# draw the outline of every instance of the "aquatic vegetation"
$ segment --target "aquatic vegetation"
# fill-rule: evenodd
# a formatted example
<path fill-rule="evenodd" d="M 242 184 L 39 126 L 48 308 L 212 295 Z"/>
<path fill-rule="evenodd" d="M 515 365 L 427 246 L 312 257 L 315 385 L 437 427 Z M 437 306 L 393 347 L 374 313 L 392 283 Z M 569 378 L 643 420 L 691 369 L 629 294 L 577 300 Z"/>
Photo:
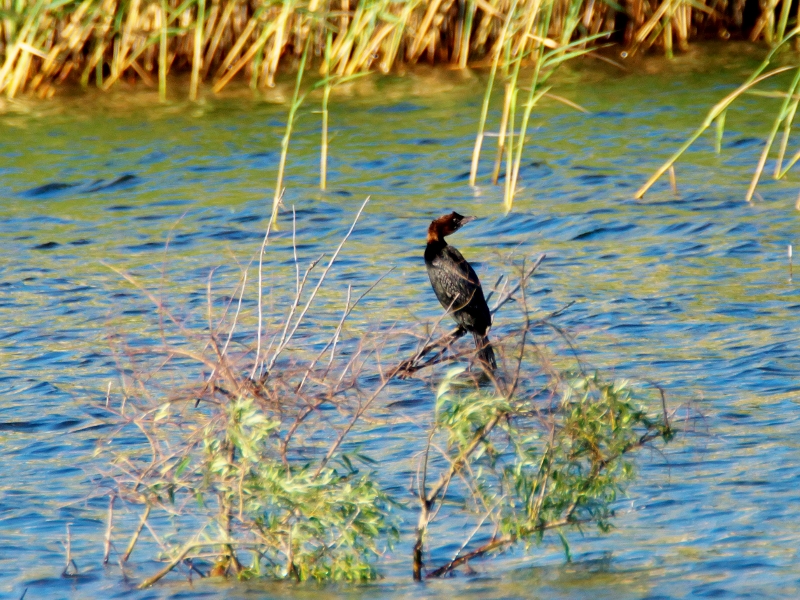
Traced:
<path fill-rule="evenodd" d="M 415 578 L 440 576 L 471 560 L 518 543 L 531 544 L 552 528 L 565 540 L 569 530 L 592 523 L 607 529 L 613 514 L 613 503 L 633 474 L 632 454 L 658 439 L 669 440 L 673 433 L 664 402 L 652 410 L 632 397 L 628 384 L 608 382 L 548 348 L 542 331 L 549 328 L 570 345 L 569 337 L 554 321 L 562 311 L 535 318 L 528 312 L 526 290 L 541 259 L 499 290 L 492 311 L 515 307 L 519 314 L 504 311 L 505 330 L 494 344 L 503 359 L 497 377 L 482 383 L 480 370 L 466 371 L 463 364 L 477 365 L 474 347 L 457 343 L 464 331 L 408 330 L 396 324 L 376 323 L 372 329 L 346 327 L 347 319 L 381 280 L 375 282 L 354 299 L 350 287 L 338 323 L 329 331 L 309 332 L 307 320 L 330 271 L 355 226 L 355 222 L 319 274 L 320 258 L 302 272 L 296 261 L 295 293 L 285 301 L 264 301 L 263 262 L 269 243 L 269 229 L 257 257 L 257 301 L 246 301 L 248 268 L 243 266 L 238 286 L 218 311 L 209 277 L 204 331 L 193 330 L 171 312 L 167 304 L 130 275 L 121 274 L 153 301 L 164 324 L 161 345 L 153 348 L 113 338 L 120 365 L 121 392 L 109 393 L 105 407 L 112 430 L 97 446 L 109 461 L 103 482 L 128 507 L 138 507 L 139 518 L 115 521 L 110 509 L 106 546 L 124 534 L 126 550 L 119 561 L 123 571 L 137 548 L 155 549 L 140 539 L 152 535 L 163 567 L 138 585 L 148 587 L 176 569 L 211 576 L 362 581 L 378 577 L 382 557 L 400 538 L 414 536 L 413 569 Z M 426 373 L 440 383 L 435 405 L 413 428 L 411 447 L 425 449 L 409 460 L 421 509 L 417 529 L 402 516 L 413 507 L 377 467 L 381 438 L 374 429 L 407 422 L 402 410 L 380 405 L 400 379 Z M 466 518 L 475 520 L 475 527 L 452 560 L 425 570 L 426 547 L 444 522 Z M 442 379 L 436 366 L 459 364 Z M 396 362 L 414 343 L 418 348 L 408 360 Z M 239 333 L 247 324 L 255 325 L 253 333 Z"/>
<path fill-rule="evenodd" d="M 607 531 L 614 515 L 613 505 L 635 473 L 632 455 L 658 438 L 668 443 L 674 434 L 663 393 L 658 411 L 636 398 L 628 381 L 605 381 L 597 372 L 589 373 L 579 359 L 576 371 L 557 367 L 554 357 L 542 342 L 542 329 L 549 327 L 572 344 L 567 334 L 551 320 L 568 307 L 547 316 L 531 319 L 525 291 L 541 259 L 530 268 L 521 267 L 518 283 L 502 294 L 492 312 L 496 312 L 512 297 L 516 299 L 520 324 L 503 340 L 505 374 L 490 378 L 490 387 L 460 366 L 450 369 L 437 388 L 435 409 L 427 429 L 425 450 L 420 455 L 415 484 L 419 515 L 415 535 L 413 569 L 414 579 L 440 577 L 475 559 L 521 544 L 528 548 L 541 541 L 546 531 L 556 531 L 569 558 L 568 532 L 591 524 Z M 437 525 L 450 520 L 465 521 L 466 534 L 456 553 L 432 566 L 426 556 L 437 539 L 444 536 L 446 545 L 453 545 L 452 530 L 445 537 Z M 411 369 L 453 361 L 437 357 L 422 363 L 418 354 L 406 366 Z M 449 345 L 458 330 L 441 337 L 440 344 Z"/>
<path fill-rule="evenodd" d="M 327 180 L 328 133 L 329 118 L 328 107 L 331 92 L 334 87 L 366 75 L 368 73 L 357 73 L 349 75 L 337 75 L 330 72 L 301 93 L 301 88 L 307 63 L 309 44 L 307 39 L 296 75 L 294 90 L 287 117 L 286 128 L 281 144 L 281 151 L 275 188 L 271 215 L 272 225 L 276 226 L 283 190 L 283 181 L 291 136 L 297 112 L 304 102 L 309 92 L 319 88 L 323 88 L 323 93 L 321 105 L 322 125 L 320 152 L 320 189 L 326 190 Z M 329 65 L 331 52 L 331 35 L 328 31 L 325 55 L 325 62 L 323 66 Z"/>
<path fill-rule="evenodd" d="M 780 53 L 800 32 L 800 27 L 795 27 L 781 39 L 763 61 L 742 84 L 712 107 L 699 127 L 687 140 L 648 180 L 635 194 L 635 198 L 640 199 L 665 172 L 670 171 L 673 190 L 675 186 L 674 165 L 692 144 L 698 140 L 706 130 L 715 124 L 715 152 L 720 155 L 728 108 L 737 100 L 747 94 L 754 94 L 783 100 L 777 112 L 761 153 L 745 197 L 746 202 L 751 202 L 775 142 L 779 129 L 783 128 L 783 135 L 775 158 L 774 179 L 782 179 L 800 159 L 800 150 L 786 162 L 786 155 L 793 123 L 800 100 L 797 89 L 800 84 L 800 63 L 793 53 L 788 65 Z M 755 86 L 767 80 L 794 70 L 794 75 L 785 92 L 765 91 L 753 90 Z M 800 210 L 800 198 L 796 206 Z"/>
<path fill-rule="evenodd" d="M 792 6 L 787 0 L 761 2 L 760 15 L 745 14 L 745 4 L 681 0 L 636 0 L 625 5 L 591 0 L 435 0 L 309 1 L 207 0 L 17 0 L 0 3 L 0 90 L 10 97 L 26 92 L 49 98 L 63 82 L 72 79 L 107 90 L 121 80 L 130 79 L 158 89 L 162 99 L 166 97 L 168 74 L 190 72 L 189 98 L 197 98 L 202 82 L 209 82 L 216 94 L 235 77 L 243 73 L 255 88 L 272 87 L 280 68 L 292 68 L 308 43 L 312 57 L 325 57 L 320 67 L 322 74 L 351 75 L 377 67 L 386 73 L 399 63 L 412 64 L 423 60 L 453 64 L 461 68 L 507 54 L 511 58 L 529 55 L 541 43 L 556 49 L 600 36 L 620 41 L 633 53 L 658 45 L 669 55 L 675 43 L 685 49 L 691 37 L 710 36 L 730 37 L 729 30 L 769 43 L 784 38 Z M 547 27 L 533 25 L 539 15 L 547 13 Z"/>
<path fill-rule="evenodd" d="M 530 546 L 541 539 L 547 530 L 556 530 L 569 557 L 568 531 L 592 524 L 606 531 L 614 514 L 613 505 L 635 473 L 631 454 L 658 438 L 668 441 L 673 434 L 666 414 L 654 415 L 633 396 L 626 381 L 605 382 L 596 374 L 554 373 L 549 389 L 526 394 L 510 394 L 504 385 L 490 391 L 467 385 L 460 378 L 463 368 L 453 369 L 444 379 L 437 394 L 436 414 L 428 439 L 419 482 L 419 521 L 415 551 L 415 578 L 422 579 L 424 548 L 433 522 L 467 514 L 471 516 L 471 530 L 452 557 L 428 569 L 426 577 L 439 577 L 470 561 L 521 543 Z M 445 466 L 434 467 L 433 448 L 445 458 Z"/>
<path fill-rule="evenodd" d="M 162 366 L 146 373 L 141 365 L 122 373 L 123 392 L 120 402 L 109 401 L 108 410 L 118 430 L 105 441 L 110 445 L 120 435 L 139 435 L 144 442 L 135 450 L 111 451 L 109 475 L 115 483 L 117 497 L 143 508 L 140 523 L 132 534 L 121 563 L 128 561 L 145 524 L 159 539 L 167 565 L 141 585 L 151 585 L 181 563 L 198 570 L 210 551 L 215 558 L 207 574 L 350 580 L 374 578 L 374 560 L 397 538 L 394 503 L 375 479 L 374 463 L 356 450 L 345 451 L 342 445 L 392 377 L 379 378 L 371 387 L 363 383 L 364 370 L 375 372 L 375 350 L 367 339 L 343 352 L 340 334 L 346 319 L 363 297 L 352 300 L 349 294 L 341 321 L 322 349 L 311 354 L 293 341 L 349 234 L 344 238 L 311 288 L 311 279 L 320 260 L 312 262 L 301 278 L 298 265 L 296 293 L 286 310 L 264 315 L 261 260 L 270 235 L 268 231 L 261 249 L 258 270 L 257 330 L 252 347 L 236 340 L 248 275 L 245 268 L 238 288 L 215 325 L 209 279 L 208 339 L 198 350 L 167 335 L 160 351 L 148 349 L 140 361 L 155 358 Z M 183 362 L 172 370 L 176 377 L 199 364 L 199 378 L 181 385 L 171 382 L 154 394 L 156 376 L 171 364 Z M 163 319 L 191 339 L 178 318 L 155 296 L 149 293 Z M 172 542 L 180 532 L 181 542 Z"/>
<path fill-rule="evenodd" d="M 516 42 L 508 27 L 511 21 L 511 12 L 501 35 L 502 45 L 497 45 L 483 101 L 470 169 L 470 185 L 475 186 L 490 102 L 500 60 L 503 55 L 504 102 L 497 140 L 497 153 L 492 176 L 492 184 L 497 184 L 502 161 L 505 153 L 504 208 L 507 214 L 512 208 L 518 181 L 524 145 L 527 139 L 527 130 L 532 110 L 543 96 L 549 96 L 585 112 L 581 107 L 557 96 L 548 94 L 550 87 L 542 87 L 559 66 L 570 59 L 589 53 L 594 49 L 585 45 L 597 39 L 598 35 L 570 43 L 560 44 L 547 37 L 552 20 L 553 4 L 548 2 L 546 9 L 538 10 L 527 19 L 525 38 L 531 37 L 537 42 L 529 48 L 527 44 Z M 516 121 L 517 96 L 522 89 L 519 84 L 520 69 L 523 62 L 532 58 L 534 62 L 526 100 L 518 131 Z M 571 34 L 562 36 L 567 40 L 571 39 Z M 537 31 L 533 36 L 530 31 Z"/>

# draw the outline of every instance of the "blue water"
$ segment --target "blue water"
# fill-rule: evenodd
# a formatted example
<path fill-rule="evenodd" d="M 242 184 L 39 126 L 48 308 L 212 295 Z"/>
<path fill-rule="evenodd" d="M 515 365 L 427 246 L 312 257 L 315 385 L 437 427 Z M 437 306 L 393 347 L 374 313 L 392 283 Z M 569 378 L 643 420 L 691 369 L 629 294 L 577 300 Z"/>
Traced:
<path fill-rule="evenodd" d="M 110 348 L 119 334 L 132 348 L 158 342 L 161 327 L 149 301 L 109 266 L 130 273 L 164 297 L 190 328 L 202 331 L 209 270 L 217 290 L 234 290 L 239 268 L 256 254 L 267 225 L 286 105 L 234 95 L 192 104 L 154 105 L 151 92 L 58 98 L 50 103 L 13 103 L 0 118 L 0 438 L 0 595 L 31 598 L 362 597 L 569 598 L 795 597 L 800 593 L 799 500 L 800 295 L 789 275 L 786 245 L 798 242 L 797 185 L 766 177 L 753 204 L 742 199 L 777 103 L 751 96 L 729 112 L 722 155 L 714 156 L 709 134 L 677 164 L 678 195 L 664 179 L 639 203 L 632 194 L 700 121 L 708 107 L 746 76 L 757 52 L 725 56 L 726 72 L 692 54 L 670 63 L 654 58 L 625 73 L 591 63 L 561 73 L 557 92 L 592 111 L 587 116 L 550 101 L 535 113 L 518 196 L 511 214 L 501 214 L 502 189 L 487 182 L 495 150 L 489 137 L 477 189 L 466 181 L 483 83 L 481 76 L 421 71 L 403 78 L 374 79 L 333 94 L 329 191 L 317 190 L 319 115 L 305 108 L 292 139 L 280 231 L 274 233 L 267 259 L 272 286 L 294 286 L 290 207 L 296 210 L 299 261 L 305 263 L 335 248 L 366 196 L 372 197 L 313 316 L 317 327 L 335 326 L 349 284 L 358 292 L 395 267 L 353 318 L 353 326 L 390 322 L 421 326 L 440 315 L 420 257 L 428 221 L 450 209 L 481 217 L 452 238 L 487 284 L 524 257 L 548 254 L 534 284 L 536 310 L 543 314 L 577 301 L 558 321 L 572 332 L 586 362 L 646 389 L 658 381 L 686 429 L 664 450 L 639 455 L 639 476 L 618 506 L 614 531 L 570 535 L 573 561 L 566 563 L 558 540 L 547 540 L 527 557 L 517 552 L 471 565 L 476 574 L 418 585 L 411 584 L 407 538 L 384 562 L 385 578 L 367 587 L 208 582 L 177 577 L 142 592 L 134 584 L 159 568 L 142 554 L 125 573 L 101 565 L 108 499 L 95 449 L 107 431 L 100 421 L 109 383 L 118 386 L 119 366 Z M 400 434 L 388 436 L 381 469 L 390 481 L 414 469 Z M 425 381 L 411 381 L 391 392 L 393 400 L 416 399 L 405 408 L 410 416 L 429 409 L 433 395 Z M 67 523 L 79 576 L 63 578 Z M 136 520 L 138 508 L 119 505 L 119 518 Z"/>

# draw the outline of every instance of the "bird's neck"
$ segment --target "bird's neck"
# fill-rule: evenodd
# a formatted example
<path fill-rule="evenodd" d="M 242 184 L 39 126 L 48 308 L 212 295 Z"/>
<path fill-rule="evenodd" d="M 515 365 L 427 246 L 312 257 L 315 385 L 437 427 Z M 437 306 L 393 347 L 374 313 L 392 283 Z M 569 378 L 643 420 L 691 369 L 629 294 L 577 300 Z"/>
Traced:
<path fill-rule="evenodd" d="M 447 244 L 444 238 L 436 228 L 430 227 L 427 234 L 427 245 L 438 245 L 443 247 L 447 245 Z"/>

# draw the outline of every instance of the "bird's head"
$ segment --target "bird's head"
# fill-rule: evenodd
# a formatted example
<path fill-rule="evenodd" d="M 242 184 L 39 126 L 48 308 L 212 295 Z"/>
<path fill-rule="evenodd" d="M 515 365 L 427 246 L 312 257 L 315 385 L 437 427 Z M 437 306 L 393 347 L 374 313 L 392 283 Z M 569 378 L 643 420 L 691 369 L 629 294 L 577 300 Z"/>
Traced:
<path fill-rule="evenodd" d="M 439 241 L 443 238 L 454 233 L 464 225 L 477 218 L 474 216 L 463 216 L 455 212 L 453 212 L 442 216 L 432 221 L 428 231 L 428 241 Z"/>

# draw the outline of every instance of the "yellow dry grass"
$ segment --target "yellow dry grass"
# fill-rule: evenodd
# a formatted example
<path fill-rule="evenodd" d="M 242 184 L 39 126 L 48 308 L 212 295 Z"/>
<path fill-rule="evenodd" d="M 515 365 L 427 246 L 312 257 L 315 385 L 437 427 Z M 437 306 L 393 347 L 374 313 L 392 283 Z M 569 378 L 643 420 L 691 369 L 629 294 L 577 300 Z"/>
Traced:
<path fill-rule="evenodd" d="M 610 0 L 73 0 L 0 0 L 0 92 L 11 98 L 23 92 L 49 98 L 63 81 L 73 79 L 107 90 L 122 79 L 138 79 L 148 86 L 158 87 L 164 99 L 169 74 L 177 71 L 191 73 L 190 97 L 195 99 L 203 85 L 217 93 L 236 77 L 246 77 L 254 89 L 272 86 L 280 68 L 294 69 L 307 40 L 310 44 L 310 62 L 322 71 L 344 77 L 375 68 L 388 72 L 398 63 L 426 61 L 447 63 L 463 68 L 474 62 L 491 63 L 498 55 L 503 69 L 513 69 L 516 57 L 535 57 L 540 38 L 565 47 L 570 42 L 612 32 L 634 52 L 656 46 L 671 54 L 674 44 L 684 49 L 692 36 L 722 33 L 740 18 L 738 5 L 717 0 L 632 0 L 622 5 Z M 768 0 L 750 32 L 752 37 L 770 42 L 783 36 L 790 14 L 790 0 Z M 547 30 L 538 26 L 543 12 L 549 13 Z M 330 33 L 331 44 L 325 61 L 326 41 Z"/>

